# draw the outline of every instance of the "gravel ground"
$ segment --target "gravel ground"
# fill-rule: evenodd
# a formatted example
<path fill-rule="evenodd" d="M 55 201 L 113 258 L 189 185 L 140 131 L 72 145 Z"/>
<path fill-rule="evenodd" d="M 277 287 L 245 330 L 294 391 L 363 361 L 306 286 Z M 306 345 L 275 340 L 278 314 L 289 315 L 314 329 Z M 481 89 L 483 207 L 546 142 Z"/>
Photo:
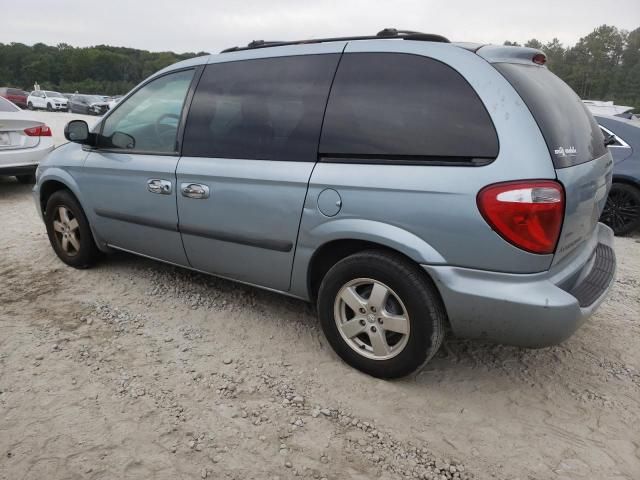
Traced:
<path fill-rule="evenodd" d="M 31 199 L 29 188 L 6 178 L 0 181 L 0 479 L 233 479 L 342 478 L 511 479 L 640 479 L 640 236 L 617 239 L 618 279 L 610 298 L 577 334 L 559 347 L 527 350 L 448 338 L 437 357 L 418 374 L 399 381 L 382 381 L 365 376 L 341 363 L 322 337 L 312 309 L 303 302 L 123 254 L 109 256 L 93 269 L 78 272 L 56 260 Z M 67 114 L 45 114 L 56 120 Z"/>

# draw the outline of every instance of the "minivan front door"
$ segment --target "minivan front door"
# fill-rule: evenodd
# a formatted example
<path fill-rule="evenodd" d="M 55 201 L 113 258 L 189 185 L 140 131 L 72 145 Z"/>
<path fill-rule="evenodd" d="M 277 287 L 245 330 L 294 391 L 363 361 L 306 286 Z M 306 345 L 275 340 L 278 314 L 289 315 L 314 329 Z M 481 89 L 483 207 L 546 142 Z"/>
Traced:
<path fill-rule="evenodd" d="M 100 128 L 97 148 L 90 152 L 79 174 L 82 178 L 78 182 L 86 192 L 84 196 L 90 204 L 93 225 L 98 235 L 112 247 L 148 256 L 180 265 L 188 265 L 178 230 L 175 171 L 178 163 L 178 129 L 181 122 L 183 107 L 194 73 L 193 68 L 167 74 L 154 79 L 142 87 L 118 106 L 104 121 Z"/>
<path fill-rule="evenodd" d="M 323 114 L 330 86 L 343 45 L 337 45 L 334 52 L 314 55 L 266 58 L 211 64 L 205 68 L 196 91 L 186 125 L 182 156 L 177 169 L 179 227 L 189 262 L 195 269 L 278 290 L 288 291 L 299 225 L 309 179 L 317 158 L 317 150 Z"/>

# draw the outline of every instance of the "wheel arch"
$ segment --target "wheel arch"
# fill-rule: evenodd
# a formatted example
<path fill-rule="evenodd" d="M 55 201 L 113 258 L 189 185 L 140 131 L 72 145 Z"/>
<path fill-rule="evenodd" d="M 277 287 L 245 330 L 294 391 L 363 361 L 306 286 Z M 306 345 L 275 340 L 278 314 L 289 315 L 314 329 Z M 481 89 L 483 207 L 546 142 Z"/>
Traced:
<path fill-rule="evenodd" d="M 96 245 L 102 252 L 108 252 L 109 250 L 105 243 L 97 233 L 93 225 L 91 212 L 87 209 L 85 204 L 82 199 L 78 186 L 73 177 L 63 170 L 54 168 L 47 170 L 46 177 L 39 180 L 38 184 L 39 206 L 44 217 L 46 210 L 46 205 L 49 199 L 56 191 L 65 190 L 69 191 L 74 197 L 80 205 L 88 221 Z"/>
<path fill-rule="evenodd" d="M 84 207 L 79 194 L 79 189 L 74 179 L 69 174 L 62 170 L 58 169 L 49 169 L 55 171 L 47 171 L 45 178 L 39 180 L 39 205 L 43 213 L 45 212 L 47 202 L 51 195 L 57 191 L 65 189 L 71 192 L 83 208 L 84 210 Z"/>
<path fill-rule="evenodd" d="M 635 178 L 631 176 L 623 175 L 616 175 L 614 174 L 612 179 L 612 183 L 617 183 L 626 184 L 634 187 L 638 189 L 640 189 L 640 178 Z"/>
<path fill-rule="evenodd" d="M 308 233 L 316 238 L 319 228 L 322 232 L 322 241 L 317 242 L 315 248 L 299 248 L 294 269 L 294 277 L 292 283 L 294 289 L 301 279 L 300 275 L 301 263 L 306 264 L 303 275 L 307 297 L 314 302 L 323 277 L 333 265 L 344 258 L 360 251 L 372 249 L 382 250 L 399 255 L 416 264 L 444 264 L 445 260 L 436 250 L 423 240 L 411 233 L 398 227 L 373 221 L 348 219 L 343 219 L 321 225 Z M 344 229 L 339 227 L 349 227 Z"/>

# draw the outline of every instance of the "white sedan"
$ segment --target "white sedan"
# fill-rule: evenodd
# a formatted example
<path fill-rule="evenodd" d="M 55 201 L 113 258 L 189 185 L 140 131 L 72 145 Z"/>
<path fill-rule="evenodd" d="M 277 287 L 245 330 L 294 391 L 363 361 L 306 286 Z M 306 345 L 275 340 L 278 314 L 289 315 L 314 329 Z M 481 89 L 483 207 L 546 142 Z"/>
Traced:
<path fill-rule="evenodd" d="M 38 109 L 45 109 L 49 111 L 68 111 L 68 99 L 60 93 L 53 91 L 39 90 L 31 92 L 27 98 L 27 107 L 29 110 Z"/>
<path fill-rule="evenodd" d="M 44 123 L 30 118 L 29 113 L 21 110 L 11 102 L 0 97 L 0 176 L 15 176 L 22 183 L 34 183 L 35 171 L 40 161 L 50 152 L 54 149 L 51 129 Z"/>

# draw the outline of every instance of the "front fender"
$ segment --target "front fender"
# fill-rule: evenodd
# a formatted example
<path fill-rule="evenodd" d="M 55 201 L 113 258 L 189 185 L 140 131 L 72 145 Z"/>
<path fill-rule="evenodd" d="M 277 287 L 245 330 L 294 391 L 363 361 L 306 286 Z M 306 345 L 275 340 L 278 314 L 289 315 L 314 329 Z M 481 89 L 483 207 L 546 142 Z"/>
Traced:
<path fill-rule="evenodd" d="M 39 175 L 37 183 L 33 191 L 38 193 L 39 207 L 42 208 L 42 202 L 41 193 L 45 185 L 50 182 L 55 182 L 63 184 L 68 190 L 70 190 L 82 205 L 82 203 L 79 186 L 71 174 L 65 170 L 59 167 L 52 166 L 47 168 L 43 173 Z"/>
<path fill-rule="evenodd" d="M 293 266 L 291 288 L 291 293 L 295 295 L 306 299 L 310 298 L 307 281 L 309 268 L 312 259 L 315 252 L 324 245 L 330 242 L 340 240 L 360 240 L 374 243 L 402 253 L 419 264 L 430 265 L 446 264 L 444 257 L 434 248 L 422 239 L 414 234 L 397 226 L 377 221 L 354 218 L 341 218 L 328 220 L 308 230 L 301 228 Z"/>
<path fill-rule="evenodd" d="M 80 204 L 87 218 L 96 244 L 99 249 L 106 252 L 109 250 L 105 243 L 97 233 L 93 226 L 93 219 L 92 210 L 86 207 L 81 191 L 74 177 L 66 169 L 56 166 L 48 166 L 39 176 L 38 180 L 33 190 L 34 199 L 39 213 L 43 218 L 43 200 L 42 195 L 46 188 L 47 183 L 54 182 L 61 184 L 70 191 L 71 191 Z"/>

